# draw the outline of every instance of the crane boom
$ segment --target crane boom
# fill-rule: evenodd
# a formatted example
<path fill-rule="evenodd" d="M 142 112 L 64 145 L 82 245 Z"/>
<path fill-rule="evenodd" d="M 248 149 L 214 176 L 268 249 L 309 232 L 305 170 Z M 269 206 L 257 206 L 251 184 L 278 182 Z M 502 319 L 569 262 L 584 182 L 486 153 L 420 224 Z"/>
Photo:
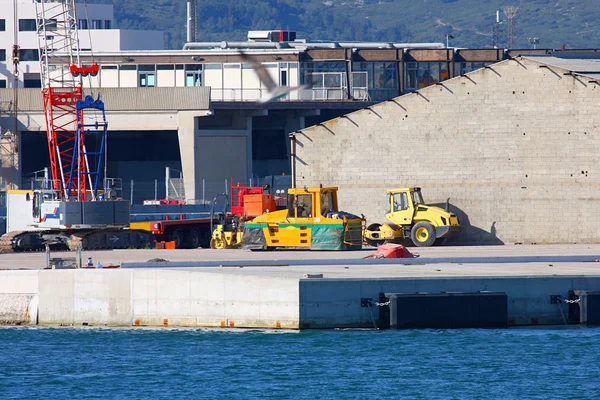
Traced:
<path fill-rule="evenodd" d="M 37 28 L 42 89 L 52 181 L 52 188 L 61 198 L 85 201 L 88 190 L 89 164 L 85 147 L 83 124 L 85 107 L 77 107 L 78 103 L 83 101 L 82 76 L 98 74 L 98 65 L 93 63 L 91 67 L 81 67 L 75 0 L 40 0 L 36 2 Z M 97 187 L 91 188 L 97 193 Z"/>

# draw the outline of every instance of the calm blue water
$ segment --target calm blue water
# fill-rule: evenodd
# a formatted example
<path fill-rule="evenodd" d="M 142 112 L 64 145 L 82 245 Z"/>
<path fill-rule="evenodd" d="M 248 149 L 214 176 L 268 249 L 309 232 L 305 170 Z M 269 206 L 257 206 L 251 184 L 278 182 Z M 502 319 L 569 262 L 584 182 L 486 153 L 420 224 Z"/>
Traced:
<path fill-rule="evenodd" d="M 0 328 L 0 398 L 96 399 L 251 398 L 287 399 L 349 398 L 364 399 L 420 398 L 465 399 L 547 399 L 551 398 L 578 399 L 600 398 L 600 329 L 580 328 L 482 330 L 342 331 L 309 331 L 303 332 L 198 330 L 192 329 Z"/>

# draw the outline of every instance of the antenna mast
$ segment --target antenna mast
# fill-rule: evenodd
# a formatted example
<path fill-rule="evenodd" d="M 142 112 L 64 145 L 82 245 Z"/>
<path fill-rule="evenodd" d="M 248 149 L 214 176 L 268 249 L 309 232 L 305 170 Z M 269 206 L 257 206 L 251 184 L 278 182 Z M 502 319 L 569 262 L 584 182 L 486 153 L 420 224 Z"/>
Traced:
<path fill-rule="evenodd" d="M 512 50 L 515 46 L 515 20 L 519 7 L 517 6 L 506 6 L 503 8 L 503 12 L 508 22 L 508 48 Z"/>

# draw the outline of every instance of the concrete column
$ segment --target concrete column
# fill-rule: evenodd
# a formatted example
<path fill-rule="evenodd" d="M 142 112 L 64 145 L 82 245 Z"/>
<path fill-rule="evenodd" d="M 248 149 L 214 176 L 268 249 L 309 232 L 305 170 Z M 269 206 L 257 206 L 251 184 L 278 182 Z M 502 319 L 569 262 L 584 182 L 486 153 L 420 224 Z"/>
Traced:
<path fill-rule="evenodd" d="M 186 200 L 193 202 L 197 197 L 195 181 L 196 183 L 196 170 L 195 166 L 196 162 L 195 152 L 196 154 L 195 133 L 195 123 L 197 115 L 193 112 L 178 112 L 178 136 L 182 169 L 184 180 L 184 185 L 186 196 Z"/>
<path fill-rule="evenodd" d="M 198 114 L 179 112 L 180 123 L 178 133 L 186 199 L 187 203 L 199 203 L 203 200 L 210 201 L 218 194 L 225 192 L 225 181 L 230 179 L 243 185 L 248 184 L 248 179 L 252 174 L 252 115 L 242 111 L 222 111 L 216 116 L 207 118 L 219 119 L 214 123 L 207 123 L 201 122 L 196 126 Z M 224 126 L 221 130 L 218 126 Z"/>

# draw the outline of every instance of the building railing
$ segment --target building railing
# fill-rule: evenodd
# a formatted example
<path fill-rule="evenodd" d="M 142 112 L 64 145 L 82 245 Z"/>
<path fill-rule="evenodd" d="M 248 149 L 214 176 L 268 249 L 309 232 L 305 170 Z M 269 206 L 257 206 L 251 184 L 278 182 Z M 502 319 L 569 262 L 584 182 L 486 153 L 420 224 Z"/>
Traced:
<path fill-rule="evenodd" d="M 296 90 L 289 93 L 275 100 L 278 101 L 342 101 L 347 100 L 370 101 L 384 101 L 400 95 L 399 89 L 379 89 L 359 87 L 353 87 L 349 93 L 345 86 L 340 88 L 315 88 Z M 268 90 L 263 88 L 211 88 L 211 101 L 256 101 L 268 93 Z"/>

